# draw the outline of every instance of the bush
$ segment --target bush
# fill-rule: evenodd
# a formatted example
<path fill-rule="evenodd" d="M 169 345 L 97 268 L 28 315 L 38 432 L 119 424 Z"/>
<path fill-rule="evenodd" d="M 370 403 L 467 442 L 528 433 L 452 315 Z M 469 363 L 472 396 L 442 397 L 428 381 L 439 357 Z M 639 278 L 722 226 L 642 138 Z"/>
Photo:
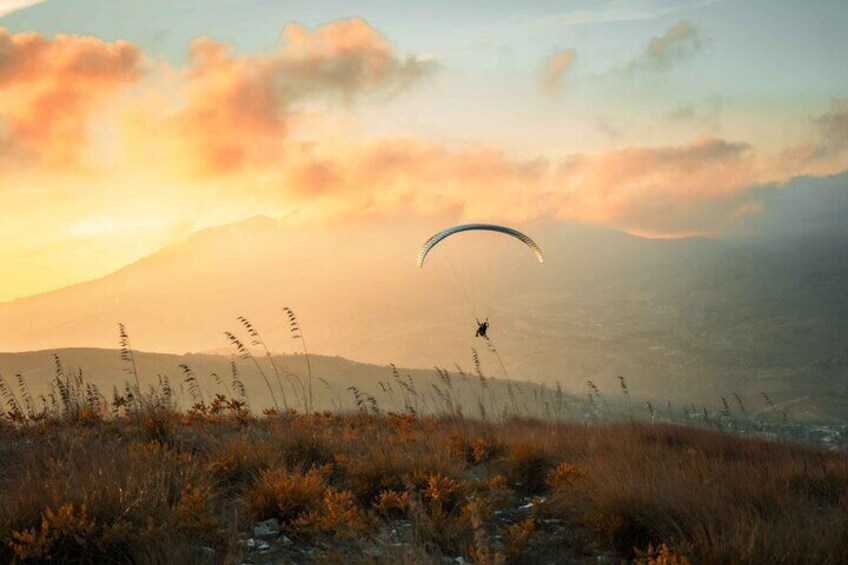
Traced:
<path fill-rule="evenodd" d="M 556 467 L 556 460 L 552 453 L 545 447 L 536 443 L 520 442 L 513 445 L 507 454 L 506 464 L 507 476 L 511 482 L 515 484 L 518 489 L 528 494 L 542 494 L 547 488 L 548 474 Z"/>

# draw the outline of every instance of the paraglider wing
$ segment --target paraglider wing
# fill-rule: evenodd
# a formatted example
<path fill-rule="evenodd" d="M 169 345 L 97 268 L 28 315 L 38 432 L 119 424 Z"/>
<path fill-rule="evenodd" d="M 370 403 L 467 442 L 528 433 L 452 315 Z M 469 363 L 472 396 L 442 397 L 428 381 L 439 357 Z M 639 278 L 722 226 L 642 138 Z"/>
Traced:
<path fill-rule="evenodd" d="M 473 223 L 455 226 L 444 230 L 434 235 L 425 242 L 418 254 L 417 263 L 418 267 L 422 267 L 427 254 L 440 242 L 450 236 L 465 231 L 479 230 L 486 231 L 492 231 L 506 234 L 518 239 L 528 246 L 540 263 L 544 263 L 544 258 L 541 250 L 535 242 L 526 235 L 514 229 L 503 226 L 492 224 Z"/>

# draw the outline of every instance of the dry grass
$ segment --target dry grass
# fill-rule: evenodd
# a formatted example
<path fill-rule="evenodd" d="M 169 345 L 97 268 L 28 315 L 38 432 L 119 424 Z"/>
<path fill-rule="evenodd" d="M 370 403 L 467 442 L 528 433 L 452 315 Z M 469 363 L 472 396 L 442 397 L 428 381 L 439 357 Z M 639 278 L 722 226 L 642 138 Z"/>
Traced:
<path fill-rule="evenodd" d="M 186 414 L 170 408 L 160 391 L 158 398 L 134 398 L 107 405 L 102 398 L 68 400 L 68 408 L 33 418 L 6 415 L 0 423 L 0 562 L 177 563 L 194 562 L 237 563 L 252 556 L 245 541 L 257 521 L 275 518 L 282 534 L 293 540 L 288 557 L 298 561 L 382 562 L 427 563 L 458 556 L 477 563 L 575 561 L 661 563 L 848 563 L 848 456 L 785 443 L 748 440 L 716 432 L 664 425 L 626 424 L 593 427 L 514 420 L 499 423 L 405 415 L 274 414 L 256 419 L 226 397 L 215 405 L 204 398 Z M 388 543 L 386 535 L 406 524 L 410 535 L 396 543 Z"/>

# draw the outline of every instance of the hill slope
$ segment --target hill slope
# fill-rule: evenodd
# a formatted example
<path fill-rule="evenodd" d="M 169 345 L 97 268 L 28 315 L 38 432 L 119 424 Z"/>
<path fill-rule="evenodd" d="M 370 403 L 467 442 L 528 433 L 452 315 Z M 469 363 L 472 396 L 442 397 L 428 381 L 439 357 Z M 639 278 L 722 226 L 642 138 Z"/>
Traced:
<path fill-rule="evenodd" d="M 507 386 L 506 381 L 485 376 L 484 384 L 477 375 L 463 375 L 453 371 L 440 377 L 436 370 L 396 369 L 353 362 L 339 357 L 312 355 L 309 360 L 313 377 L 313 405 L 315 410 L 354 411 L 358 409 L 353 387 L 366 398 L 372 396 L 381 411 L 408 412 L 410 407 L 418 414 L 463 414 L 476 417 L 501 413 L 505 410 L 525 416 L 550 417 L 559 409 L 563 416 L 579 417 L 584 403 L 569 395 L 557 395 L 555 390 L 532 383 L 515 382 Z M 309 374 L 304 355 L 274 355 L 272 361 L 258 353 L 255 361 L 229 355 L 207 354 L 170 354 L 133 352 L 133 359 L 142 389 L 160 388 L 160 379 L 167 378 L 179 407 L 187 410 L 196 400 L 186 379 L 188 369 L 197 381 L 200 395 L 207 401 L 217 392 L 229 397 L 239 397 L 232 382 L 234 376 L 243 384 L 250 407 L 257 414 L 267 408 L 287 406 L 303 412 L 307 406 Z M 67 348 L 57 350 L 14 353 L 0 353 L 0 374 L 20 398 L 23 394 L 17 376 L 22 376 L 33 398 L 50 395 L 49 385 L 60 369 L 65 376 L 81 373 L 85 382 L 94 384 L 109 401 L 114 388 L 122 394 L 128 384 L 135 384 L 135 375 L 119 350 L 84 348 Z"/>
<path fill-rule="evenodd" d="M 652 240 L 580 225 L 540 224 L 528 230 L 546 253 L 545 266 L 536 265 L 519 243 L 494 241 L 486 236 L 460 237 L 429 257 L 424 269 L 414 267 L 416 248 L 437 227 L 412 224 L 349 225 L 315 228 L 284 227 L 265 217 L 207 230 L 102 279 L 0 305 L 0 350 L 14 351 L 75 346 L 115 347 L 117 321 L 127 325 L 136 348 L 176 353 L 227 347 L 224 330 L 237 331 L 236 315 L 249 316 L 273 351 L 296 352 L 300 342 L 292 341 L 280 307 L 294 307 L 312 351 L 384 365 L 390 362 L 413 367 L 471 365 L 472 347 L 478 350 L 486 374 L 502 375 L 499 362 L 474 335 L 474 315 L 492 319 L 491 335 L 511 377 L 552 385 L 558 381 L 577 392 L 591 379 L 605 391 L 617 388 L 616 375 L 627 376 L 634 394 L 657 401 L 717 403 L 736 392 L 747 402 L 761 402 L 761 391 L 794 406 L 802 417 L 848 419 L 848 239 L 833 221 L 823 221 L 820 230 L 781 230 L 779 226 L 763 226 L 766 237 L 755 240 Z M 826 193 L 829 213 L 843 208 L 845 179 L 836 179 Z M 798 193 L 789 190 L 775 208 L 785 220 L 797 207 Z M 806 207 L 802 218 L 818 217 Z"/>

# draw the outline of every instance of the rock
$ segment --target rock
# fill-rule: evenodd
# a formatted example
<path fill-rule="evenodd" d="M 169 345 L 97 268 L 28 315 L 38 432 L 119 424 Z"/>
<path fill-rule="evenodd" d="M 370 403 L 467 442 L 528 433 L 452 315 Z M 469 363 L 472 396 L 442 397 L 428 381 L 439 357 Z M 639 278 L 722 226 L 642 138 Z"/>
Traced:
<path fill-rule="evenodd" d="M 247 547 L 251 549 L 255 548 L 256 546 L 256 540 L 255 540 L 252 538 L 251 538 L 246 541 L 246 543 Z"/>
<path fill-rule="evenodd" d="M 276 538 L 279 534 L 279 524 L 278 520 L 273 518 L 262 522 L 259 522 L 254 525 L 253 532 L 255 538 Z"/>
<path fill-rule="evenodd" d="M 285 546 L 289 546 L 293 544 L 294 542 L 287 536 L 283 535 L 278 541 L 279 544 Z"/>
<path fill-rule="evenodd" d="M 264 552 L 269 551 L 271 547 L 268 543 L 263 541 L 264 542 L 259 542 L 258 547 L 258 548 L 260 552 Z"/>

